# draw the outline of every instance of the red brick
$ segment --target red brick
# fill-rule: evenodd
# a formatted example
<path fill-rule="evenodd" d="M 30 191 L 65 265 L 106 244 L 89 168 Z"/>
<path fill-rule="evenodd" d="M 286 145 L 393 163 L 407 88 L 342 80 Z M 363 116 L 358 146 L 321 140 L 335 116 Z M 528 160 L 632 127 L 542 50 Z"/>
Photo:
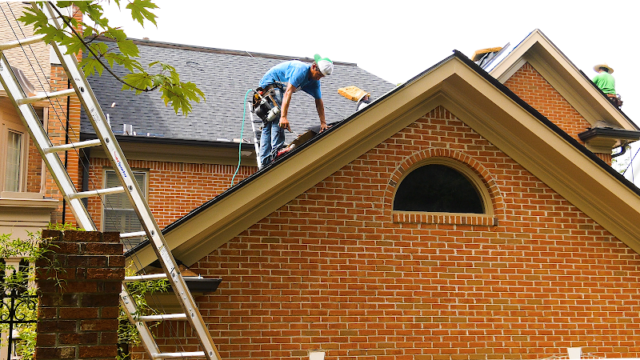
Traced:
<path fill-rule="evenodd" d="M 79 308 L 59 308 L 59 315 L 61 319 L 94 319 L 98 317 L 98 308 L 88 308 L 83 307 Z"/>
<path fill-rule="evenodd" d="M 79 355 L 78 359 L 85 359 L 106 358 L 114 358 L 117 354 L 117 350 L 116 346 L 79 346 Z"/>
<path fill-rule="evenodd" d="M 103 267 L 107 266 L 107 263 L 109 259 L 103 256 L 96 255 L 94 256 L 88 256 L 81 255 L 77 256 L 68 256 L 66 266 L 73 267 Z"/>
<path fill-rule="evenodd" d="M 98 231 L 80 231 L 68 230 L 64 232 L 64 240 L 70 242 L 101 242 L 103 241 L 102 237 L 102 233 Z"/>
<path fill-rule="evenodd" d="M 84 254 L 93 255 L 121 255 L 123 252 L 123 244 L 101 243 L 86 243 L 83 247 Z"/>
<path fill-rule="evenodd" d="M 40 347 L 54 347 L 56 344 L 56 335 L 54 334 L 38 334 L 37 338 L 36 339 L 36 345 Z"/>
<path fill-rule="evenodd" d="M 67 359 L 72 359 L 76 358 L 76 353 L 74 347 L 57 347 L 53 348 L 41 347 L 36 347 L 35 358 L 39 360 L 47 360 L 52 359 L 50 360 Z"/>
<path fill-rule="evenodd" d="M 46 320 L 38 319 L 37 328 L 37 333 L 58 332 L 63 332 L 76 331 L 76 321 L 66 321 L 50 320 Z"/>
<path fill-rule="evenodd" d="M 102 331 L 117 330 L 118 322 L 114 319 L 109 319 L 105 320 L 102 319 L 98 320 L 82 320 L 80 323 L 80 331 Z"/>
<path fill-rule="evenodd" d="M 119 296 L 116 294 L 111 293 L 111 294 L 90 294 L 83 295 L 80 304 L 84 307 L 94 307 L 113 306 L 119 304 Z"/>
<path fill-rule="evenodd" d="M 61 334 L 57 337 L 59 337 L 59 343 L 63 345 L 68 345 L 79 344 L 83 345 L 96 344 L 98 343 L 98 334 L 94 333 L 82 334 L 75 333 L 73 334 Z"/>
<path fill-rule="evenodd" d="M 87 280 L 124 280 L 125 272 L 124 268 L 116 269 L 99 269 L 87 269 Z"/>

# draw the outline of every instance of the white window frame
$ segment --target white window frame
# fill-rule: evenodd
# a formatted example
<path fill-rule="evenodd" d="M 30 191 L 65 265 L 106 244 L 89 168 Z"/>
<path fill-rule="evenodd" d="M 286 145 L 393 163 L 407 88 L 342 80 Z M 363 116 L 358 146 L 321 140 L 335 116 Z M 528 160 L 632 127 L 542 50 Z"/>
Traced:
<path fill-rule="evenodd" d="M 144 190 L 143 195 L 147 200 L 149 192 L 149 170 L 143 169 L 131 169 L 134 176 L 137 174 L 144 174 Z M 108 209 L 104 206 L 108 205 L 105 198 L 103 197 L 101 216 L 101 228 L 103 232 L 105 231 L 106 219 L 106 212 L 110 210 L 130 210 L 128 209 Z M 116 171 L 112 168 L 103 168 L 103 182 L 103 188 L 107 188 L 107 178 L 109 171 L 115 175 L 116 175 Z M 126 229 L 118 229 L 118 231 L 125 232 L 130 232 Z M 135 241 L 136 238 L 132 238 L 131 241 Z M 131 211 L 133 211 L 133 204 L 131 207 Z M 125 248 L 127 245 L 125 242 Z"/>
<path fill-rule="evenodd" d="M 17 193 L 26 192 L 28 161 L 29 135 L 25 127 L 20 124 L 13 122 L 5 121 L 2 119 L 0 131 L 0 153 L 0 197 L 10 197 L 8 195 Z M 5 189 L 6 185 L 6 176 L 8 149 L 8 139 L 10 132 L 21 134 L 20 168 L 19 169 L 18 191 L 8 191 Z"/>

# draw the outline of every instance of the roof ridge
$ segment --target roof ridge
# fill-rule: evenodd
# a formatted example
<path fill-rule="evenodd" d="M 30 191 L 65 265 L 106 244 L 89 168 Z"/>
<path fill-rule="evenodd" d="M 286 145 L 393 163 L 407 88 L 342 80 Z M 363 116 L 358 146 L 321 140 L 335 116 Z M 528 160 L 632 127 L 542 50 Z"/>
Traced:
<path fill-rule="evenodd" d="M 236 50 L 215 48 L 202 46 L 180 44 L 167 42 L 130 38 L 126 39 L 131 40 L 137 45 L 140 45 L 174 49 L 194 51 L 208 53 L 215 53 L 240 56 L 256 57 L 283 60 L 292 60 L 296 59 L 305 62 L 314 62 L 313 58 L 282 55 L 256 52 L 251 52 L 244 50 Z M 337 61 L 332 62 L 337 65 L 353 66 L 357 67 L 357 63 Z M 103 36 L 99 36 L 95 39 L 101 41 L 115 42 L 116 40 Z"/>

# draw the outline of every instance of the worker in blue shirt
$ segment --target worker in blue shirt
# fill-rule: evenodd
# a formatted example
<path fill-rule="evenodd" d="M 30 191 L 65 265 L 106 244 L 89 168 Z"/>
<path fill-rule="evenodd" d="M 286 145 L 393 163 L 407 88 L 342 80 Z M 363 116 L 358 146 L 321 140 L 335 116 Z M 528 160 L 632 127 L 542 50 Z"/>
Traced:
<path fill-rule="evenodd" d="M 322 58 L 317 53 L 314 57 L 314 63 L 310 64 L 295 60 L 282 63 L 273 67 L 264 75 L 259 84 L 261 88 L 267 90 L 274 87 L 276 101 L 281 110 L 279 115 L 271 121 L 264 124 L 261 136 L 260 161 L 264 167 L 275 159 L 278 150 L 283 146 L 285 139 L 284 129 L 291 130 L 288 118 L 288 112 L 292 94 L 300 89 L 311 95 L 315 100 L 316 107 L 320 120 L 320 131 L 327 129 L 319 79 L 331 74 L 333 70 L 333 62 L 327 58 Z"/>

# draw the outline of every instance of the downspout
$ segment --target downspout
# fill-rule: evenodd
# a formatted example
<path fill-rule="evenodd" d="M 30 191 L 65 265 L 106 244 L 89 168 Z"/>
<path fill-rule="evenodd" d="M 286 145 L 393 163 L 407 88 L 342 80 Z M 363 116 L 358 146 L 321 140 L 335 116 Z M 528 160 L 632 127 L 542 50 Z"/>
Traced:
<path fill-rule="evenodd" d="M 70 114 L 69 116 L 70 108 L 70 103 L 71 97 L 67 95 L 66 108 L 66 114 L 65 141 L 65 145 L 69 143 L 69 130 Z M 62 213 L 62 224 L 64 225 L 66 222 L 66 201 L 63 196 Z M 67 170 L 68 160 L 68 151 L 65 151 L 65 155 L 64 164 L 65 171 Z M 71 90 L 71 83 L 69 78 L 68 81 L 67 88 Z"/>
<path fill-rule="evenodd" d="M 80 149 L 80 153 L 81 163 L 83 169 L 82 182 L 82 191 L 84 192 L 89 190 L 89 181 L 90 159 L 90 148 L 83 148 L 85 149 Z M 88 198 L 82 198 L 81 200 L 84 205 L 87 210 L 88 208 Z"/>
<path fill-rule="evenodd" d="M 620 146 L 620 150 L 621 149 L 619 153 L 613 154 L 611 155 L 612 159 L 615 158 L 616 158 L 626 153 L 627 147 L 627 143 L 625 142 Z"/>

